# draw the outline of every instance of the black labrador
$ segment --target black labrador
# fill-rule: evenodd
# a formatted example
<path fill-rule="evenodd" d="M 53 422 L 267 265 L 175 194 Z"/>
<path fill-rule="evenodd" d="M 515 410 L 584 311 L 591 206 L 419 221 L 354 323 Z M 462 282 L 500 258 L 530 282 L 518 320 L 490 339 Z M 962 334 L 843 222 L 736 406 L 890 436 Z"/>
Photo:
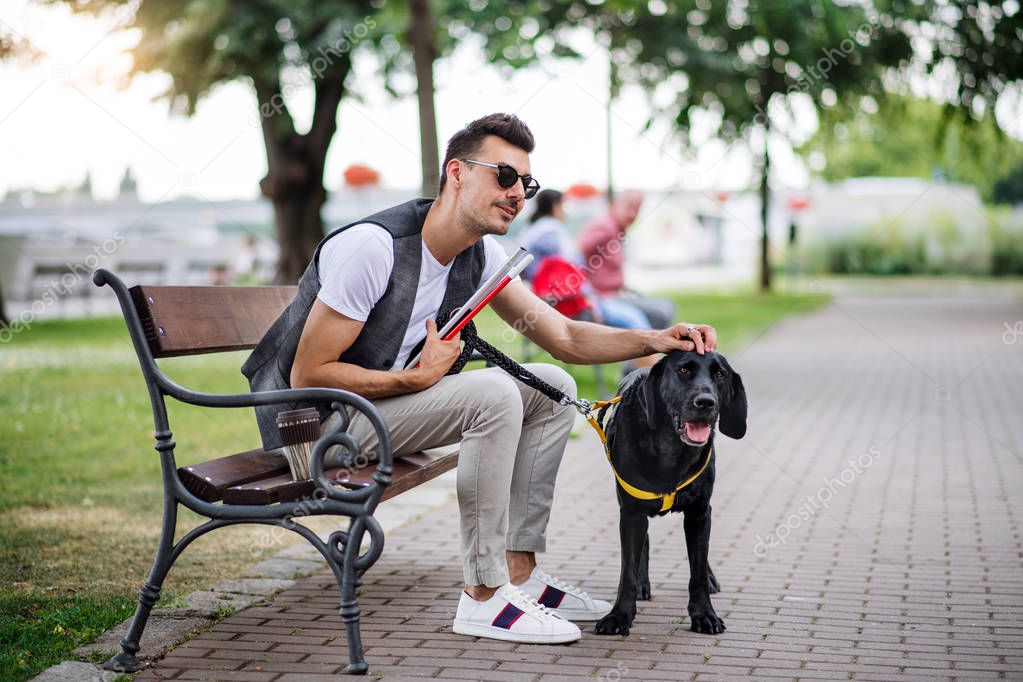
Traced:
<path fill-rule="evenodd" d="M 617 394 L 622 397 L 606 428 L 613 466 L 620 477 L 639 490 L 660 493 L 669 492 L 707 466 L 691 484 L 677 493 L 671 508 L 661 512 L 662 500 L 638 500 L 616 483 L 620 511 L 621 575 L 617 599 L 610 613 L 594 625 L 596 634 L 628 634 L 636 613 L 636 600 L 650 600 L 648 518 L 672 512 L 684 512 L 683 524 L 690 569 L 688 609 L 692 631 L 717 635 L 726 629 L 709 600 L 720 588 L 708 562 L 711 515 L 710 501 L 714 483 L 716 454 L 710 457 L 716 421 L 722 434 L 738 440 L 746 433 L 747 399 L 743 382 L 721 354 L 712 351 L 702 355 L 689 351 L 672 351 L 649 369 L 637 369 L 622 380 Z"/>

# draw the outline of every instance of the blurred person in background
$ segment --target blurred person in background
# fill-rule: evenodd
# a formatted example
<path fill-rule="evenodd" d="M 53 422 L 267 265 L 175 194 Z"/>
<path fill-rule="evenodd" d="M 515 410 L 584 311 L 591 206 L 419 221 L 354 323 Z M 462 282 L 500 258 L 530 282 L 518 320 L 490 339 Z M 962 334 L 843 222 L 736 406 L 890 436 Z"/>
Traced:
<path fill-rule="evenodd" d="M 565 213 L 562 193 L 555 190 L 543 190 L 537 194 L 534 210 L 520 244 L 534 256 L 534 260 L 523 274 L 531 282 L 534 293 L 548 301 L 554 308 L 569 318 L 591 321 L 622 329 L 651 329 L 651 324 L 645 312 L 631 302 L 616 296 L 600 296 L 590 282 L 591 270 L 584 261 L 564 223 Z M 627 362 L 622 370 L 626 373 L 637 367 L 652 366 L 661 356 L 654 354 Z"/>
<path fill-rule="evenodd" d="M 577 265 L 582 265 L 582 258 L 575 246 L 574 241 L 564 224 L 565 212 L 562 192 L 551 189 L 544 189 L 539 192 L 535 199 L 534 210 L 524 231 L 520 245 L 535 257 L 523 273 L 526 279 L 532 280 L 542 260 L 549 257 L 559 257 Z"/>
<path fill-rule="evenodd" d="M 629 190 L 619 194 L 612 202 L 608 212 L 589 221 L 579 235 L 578 242 L 591 283 L 599 298 L 601 309 L 623 310 L 627 309 L 638 310 L 643 317 L 643 324 L 632 328 L 661 328 L 670 325 L 676 314 L 675 304 L 667 299 L 641 296 L 633 292 L 626 291 L 624 279 L 625 235 L 627 229 L 634 223 L 642 205 L 643 197 L 639 191 Z"/>

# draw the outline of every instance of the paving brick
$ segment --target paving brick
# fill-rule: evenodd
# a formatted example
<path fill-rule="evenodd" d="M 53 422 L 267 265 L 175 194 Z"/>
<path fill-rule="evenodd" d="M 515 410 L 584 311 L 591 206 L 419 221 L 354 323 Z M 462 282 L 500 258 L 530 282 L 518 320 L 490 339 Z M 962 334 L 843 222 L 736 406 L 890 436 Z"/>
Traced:
<path fill-rule="evenodd" d="M 194 670 L 185 670 L 178 676 L 173 679 L 180 680 L 229 680 L 241 682 L 269 682 L 278 678 L 281 673 L 273 672 L 239 671 L 222 671 Z"/>

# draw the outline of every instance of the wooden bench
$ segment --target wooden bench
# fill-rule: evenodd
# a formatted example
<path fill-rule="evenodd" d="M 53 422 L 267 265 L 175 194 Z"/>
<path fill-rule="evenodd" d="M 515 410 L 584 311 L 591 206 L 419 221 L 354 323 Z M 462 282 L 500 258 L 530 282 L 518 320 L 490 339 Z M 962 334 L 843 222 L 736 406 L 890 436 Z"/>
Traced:
<path fill-rule="evenodd" d="M 458 452 L 437 456 L 420 453 L 393 458 L 388 430 L 374 405 L 357 394 L 337 389 L 311 388 L 228 395 L 194 392 L 171 381 L 155 362 L 161 358 L 251 349 L 294 297 L 298 287 L 128 286 L 111 272 L 99 269 L 92 277 L 96 286 L 110 286 L 118 298 L 148 389 L 154 416 L 156 449 L 161 459 L 164 495 L 163 527 L 152 570 L 140 594 L 138 605 L 120 652 L 104 664 L 105 669 L 133 673 L 145 666 L 137 657 L 141 636 L 165 578 L 175 560 L 192 541 L 213 529 L 240 523 L 259 523 L 279 526 L 300 534 L 316 547 L 334 573 L 341 593 L 340 612 L 346 631 L 349 661 L 345 673 L 364 674 L 369 670 L 363 656 L 356 591 L 360 576 L 378 559 L 383 549 L 384 533 L 373 515 L 377 504 L 456 467 Z M 312 480 L 293 481 L 282 452 L 256 449 L 178 468 L 165 398 L 211 408 L 233 408 L 303 401 L 325 404 L 342 416 L 339 425 L 316 441 L 311 462 Z M 359 469 L 324 469 L 323 456 L 332 445 L 344 444 L 354 455 L 362 450 L 346 431 L 349 421 L 347 408 L 354 408 L 369 419 L 379 440 L 377 462 Z M 337 530 L 324 542 L 312 531 L 292 519 L 317 515 L 348 516 L 348 530 Z M 209 519 L 174 542 L 179 504 Z M 365 536 L 370 540 L 367 551 L 359 553 Z"/>

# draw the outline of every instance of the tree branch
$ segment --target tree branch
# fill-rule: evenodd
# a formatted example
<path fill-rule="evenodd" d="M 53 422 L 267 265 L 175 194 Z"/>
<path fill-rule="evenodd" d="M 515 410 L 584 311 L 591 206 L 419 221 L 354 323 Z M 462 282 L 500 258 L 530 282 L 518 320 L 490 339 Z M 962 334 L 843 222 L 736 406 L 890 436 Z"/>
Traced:
<path fill-rule="evenodd" d="M 326 150 L 337 127 L 336 117 L 338 108 L 344 93 L 344 82 L 351 68 L 351 60 L 349 54 L 343 54 L 338 59 L 337 67 L 316 80 L 313 119 L 307 136 L 310 152 L 325 158 Z"/>
<path fill-rule="evenodd" d="M 296 182 L 302 182 L 307 174 L 303 164 L 295 160 L 302 152 L 296 147 L 302 142 L 295 131 L 293 119 L 285 103 L 278 78 L 262 80 L 253 77 L 253 84 L 257 95 L 258 113 L 266 149 L 268 173 L 260 182 L 261 191 L 266 196 L 272 198 L 283 195 L 287 185 Z"/>

